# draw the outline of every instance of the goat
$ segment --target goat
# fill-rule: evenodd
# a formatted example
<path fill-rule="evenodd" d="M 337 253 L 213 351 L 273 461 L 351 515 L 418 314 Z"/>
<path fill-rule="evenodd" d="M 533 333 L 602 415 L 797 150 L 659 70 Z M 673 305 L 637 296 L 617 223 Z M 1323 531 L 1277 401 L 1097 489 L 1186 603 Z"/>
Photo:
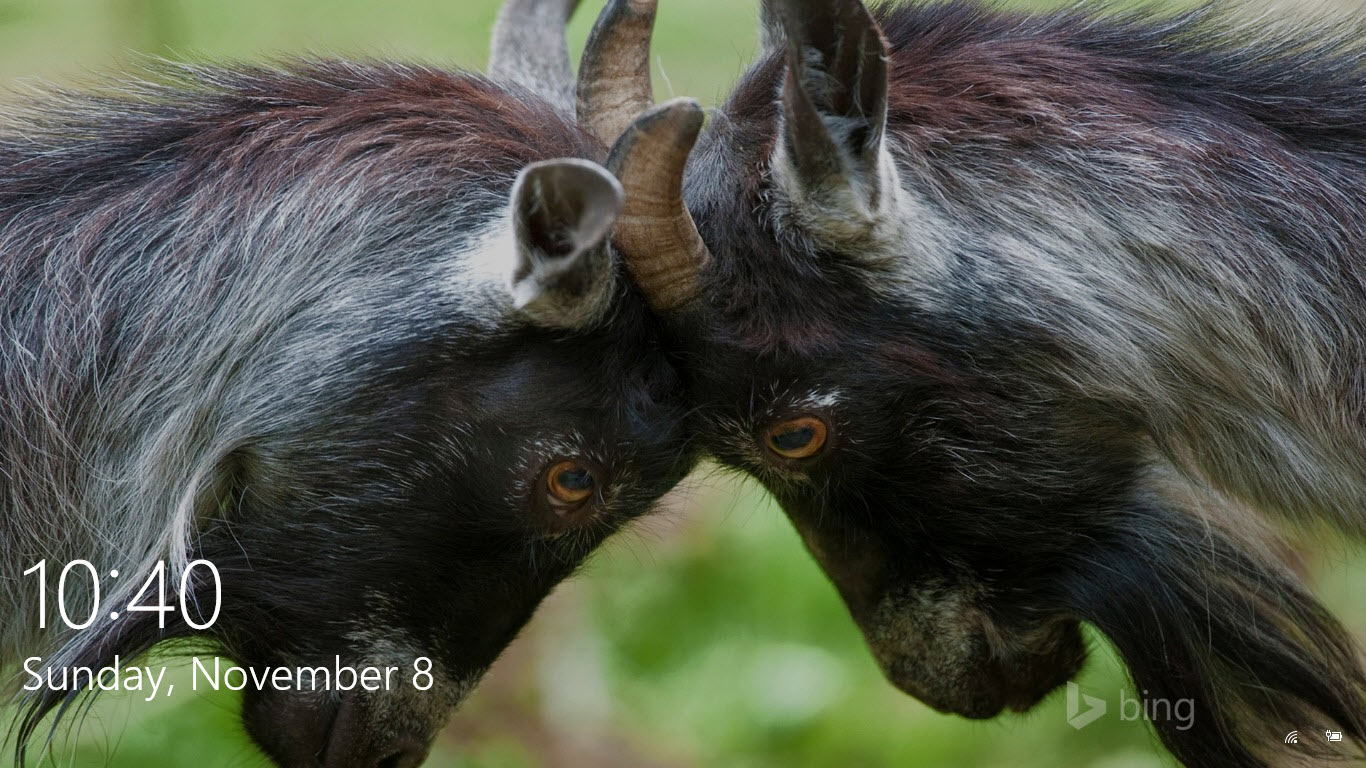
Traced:
<path fill-rule="evenodd" d="M 606 241 L 622 205 L 621 185 L 598 164 L 606 148 L 576 123 L 563 28 L 575 0 L 513 0 L 498 26 L 490 78 L 426 67 L 321 61 L 269 70 L 160 66 L 150 79 L 102 94 L 51 96 L 0 131 L 0 580 L 0 665 L 35 664 L 45 673 L 130 659 L 171 638 L 192 637 L 257 673 L 289 665 L 393 665 L 430 672 L 425 687 L 406 683 L 381 691 L 247 689 L 242 717 L 251 736 L 280 766 L 394 767 L 420 764 L 436 731 L 547 593 L 609 535 L 649 507 L 691 467 L 679 377 L 663 350 L 652 319 Z M 86 691 L 43 688 L 23 695 L 14 734 L 19 765 L 45 716 L 77 710 Z M 50 586 L 61 564 L 85 560 L 96 580 L 70 579 L 63 607 L 96 623 L 80 631 L 39 615 L 41 560 Z M 97 606 L 124 606 L 154 574 L 176 586 L 184 612 L 130 611 L 107 622 Z M 611 119 L 602 89 L 580 106 L 584 118 Z M 595 45 L 611 47 L 615 26 L 607 14 Z"/>
<path fill-rule="evenodd" d="M 724 465 L 754 475 L 773 493 L 843 597 L 890 681 L 937 709 L 979 719 L 1030 708 L 1077 673 L 1087 655 L 1079 625 L 1089 621 L 1118 648 L 1145 703 L 1191 700 L 1194 723 L 1153 722 L 1165 746 L 1188 766 L 1238 768 L 1350 758 L 1366 744 L 1366 681 L 1353 640 L 1274 555 L 1256 528 L 1271 520 L 1325 521 L 1354 536 L 1366 534 L 1366 78 L 1364 27 L 1295 29 L 1243 22 L 1215 6 L 1164 17 L 1146 11 L 1100 18 L 1079 9 L 1025 14 L 963 2 L 866 7 L 857 0 L 765 0 L 767 48 L 704 130 L 701 107 L 686 99 L 646 109 L 608 154 L 628 198 L 613 242 L 663 323 L 683 367 L 701 444 Z M 1282 744 L 1287 730 L 1345 730 L 1342 743 Z"/>

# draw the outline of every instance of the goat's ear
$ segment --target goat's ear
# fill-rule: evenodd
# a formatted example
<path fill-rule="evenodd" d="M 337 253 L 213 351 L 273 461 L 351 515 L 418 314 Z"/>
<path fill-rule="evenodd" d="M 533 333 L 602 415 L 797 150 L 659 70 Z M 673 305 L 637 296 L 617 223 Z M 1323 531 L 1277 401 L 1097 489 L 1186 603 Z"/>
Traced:
<path fill-rule="evenodd" d="M 760 44 L 761 54 L 776 50 L 783 45 L 784 37 L 782 26 L 772 3 L 767 0 L 762 0 L 760 10 L 761 14 L 760 27 Z"/>
<path fill-rule="evenodd" d="M 608 239 L 623 204 L 622 186 L 602 167 L 584 160 L 564 159 L 532 164 L 522 171 L 512 191 L 511 213 L 516 253 L 508 284 L 515 306 L 537 324 L 564 329 L 583 328 L 598 322 L 609 308 L 616 280 Z"/>
<path fill-rule="evenodd" d="M 774 160 L 776 175 L 790 202 L 817 232 L 838 242 L 867 237 L 877 226 L 896 190 L 895 172 L 884 146 L 888 106 L 887 43 L 876 20 L 859 0 L 764 0 L 764 17 L 777 20 L 787 41 L 788 71 L 782 95 L 783 130 Z"/>

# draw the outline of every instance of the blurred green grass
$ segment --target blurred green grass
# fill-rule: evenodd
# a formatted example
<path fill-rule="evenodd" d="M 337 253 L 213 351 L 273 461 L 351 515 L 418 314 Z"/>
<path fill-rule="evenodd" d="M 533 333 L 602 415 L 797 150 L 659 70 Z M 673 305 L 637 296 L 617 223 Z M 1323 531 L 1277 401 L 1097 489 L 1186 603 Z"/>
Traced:
<path fill-rule="evenodd" d="M 496 0 L 396 0 L 379 4 L 370 0 L 87 0 L 0 0 L 0 41 L 0 82 L 87 79 L 94 73 L 105 73 L 136 52 L 200 61 L 253 61 L 311 54 L 426 61 L 481 69 L 487 60 L 488 37 L 500 3 Z M 754 5 L 746 0 L 680 0 L 661 4 L 654 73 L 660 95 L 691 95 L 707 101 L 717 98 L 741 70 L 754 48 L 757 36 Z M 574 48 L 582 47 L 600 3 L 588 0 L 569 28 Z"/>
<path fill-rule="evenodd" d="M 833 589 L 810 560 L 776 506 L 757 487 L 704 470 L 671 497 L 668 510 L 609 542 L 577 578 L 559 588 L 440 738 L 430 765 L 446 768 L 923 768 L 1157 768 L 1170 765 L 1142 723 L 1121 721 L 1114 711 L 1121 690 L 1127 690 L 1123 671 L 1102 639 L 1092 637 L 1093 657 L 1079 681 L 1088 692 L 1109 700 L 1113 712 L 1080 732 L 1067 725 L 1063 697 L 1055 695 L 1030 714 L 977 723 L 935 713 L 886 685 Z M 149 704 L 133 696 L 106 697 L 80 731 L 58 740 L 52 765 L 64 768 L 142 768 L 173 765 L 201 768 L 265 768 L 237 725 L 235 695 L 190 693 L 183 669 L 175 696 Z M 1361 633 L 1366 633 L 1360 590 L 1366 583 L 1366 552 L 1335 549 L 1311 560 L 1321 595 Z"/>
<path fill-rule="evenodd" d="M 1143 725 L 1108 716 L 1080 733 L 1067 725 L 1060 696 L 1029 714 L 981 724 L 936 714 L 884 683 L 838 598 L 771 501 L 751 485 L 703 473 L 675 496 L 674 511 L 645 522 L 608 545 L 575 580 L 558 590 L 443 735 L 430 765 L 457 768 L 564 767 L 909 768 L 1153 768 L 1167 764 Z M 200 61 L 256 61 L 311 54 L 398 58 L 480 68 L 498 0 L 236 0 L 0 0 L 0 84 L 21 90 L 42 82 L 84 82 L 115 72 L 137 52 Z M 235 696 L 186 693 L 183 683 L 173 698 L 148 704 L 133 696 L 107 696 L 77 731 L 58 737 L 50 765 L 66 768 L 190 766 L 197 768 L 245 768 L 265 765 L 241 733 Z M 661 9 L 654 70 L 659 95 L 690 95 L 714 104 L 742 69 L 756 47 L 755 3 L 748 0 L 665 0 Z M 1365 634 L 1366 556 L 1341 550 L 1317 560 L 1322 594 L 1359 633 Z M 1113 702 L 1124 685 L 1124 674 L 1102 641 L 1093 640 L 1096 652 L 1080 682 Z M 587 1 L 571 28 L 571 43 L 581 47 L 599 3 Z"/>

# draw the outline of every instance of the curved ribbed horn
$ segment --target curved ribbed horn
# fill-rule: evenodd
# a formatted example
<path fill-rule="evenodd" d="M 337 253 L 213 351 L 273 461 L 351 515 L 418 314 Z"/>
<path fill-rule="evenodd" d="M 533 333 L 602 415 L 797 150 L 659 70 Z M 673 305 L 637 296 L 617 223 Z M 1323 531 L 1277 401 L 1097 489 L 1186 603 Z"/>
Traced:
<path fill-rule="evenodd" d="M 639 114 L 653 105 L 650 71 L 650 47 L 658 0 L 609 0 L 597 20 L 584 49 L 577 82 L 577 111 L 579 122 L 608 146 L 619 137 Z"/>
<path fill-rule="evenodd" d="M 686 207 L 682 191 L 684 168 L 704 122 L 704 112 L 696 100 L 681 98 L 666 103 L 643 114 L 626 128 L 608 156 L 607 166 L 621 182 L 626 202 L 614 228 L 613 243 L 651 308 L 662 315 L 678 309 L 695 299 L 700 291 L 700 275 L 711 255 Z"/>

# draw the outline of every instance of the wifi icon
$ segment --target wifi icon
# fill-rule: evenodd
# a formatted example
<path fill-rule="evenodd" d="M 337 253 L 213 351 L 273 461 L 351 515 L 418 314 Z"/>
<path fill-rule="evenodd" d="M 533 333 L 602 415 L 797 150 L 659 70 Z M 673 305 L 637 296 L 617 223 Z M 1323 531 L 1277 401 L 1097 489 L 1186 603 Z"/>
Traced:
<path fill-rule="evenodd" d="M 1298 744 L 1299 739 L 1299 735 L 1298 731 L 1292 731 L 1285 737 L 1284 744 Z"/>

